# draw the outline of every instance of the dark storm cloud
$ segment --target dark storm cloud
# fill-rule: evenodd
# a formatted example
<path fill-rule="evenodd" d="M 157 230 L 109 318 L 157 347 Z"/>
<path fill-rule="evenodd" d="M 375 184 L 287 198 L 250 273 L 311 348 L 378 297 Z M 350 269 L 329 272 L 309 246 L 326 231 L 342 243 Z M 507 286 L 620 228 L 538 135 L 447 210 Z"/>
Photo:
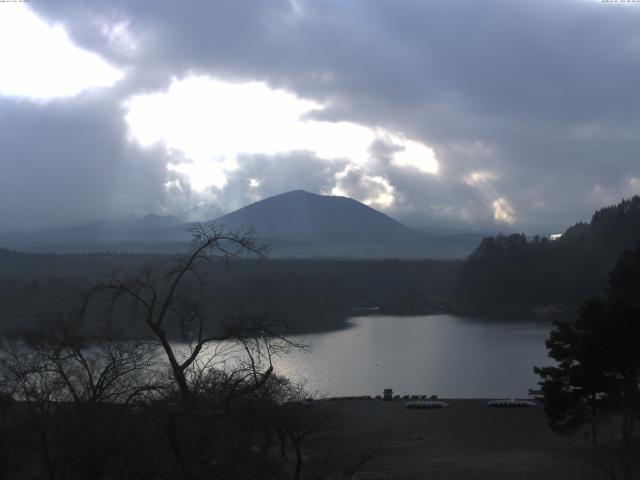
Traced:
<path fill-rule="evenodd" d="M 441 167 L 437 177 L 393 164 L 382 152 L 374 151 L 371 162 L 349 188 L 363 197 L 379 186 L 365 177 L 382 176 L 393 185 L 397 200 L 390 212 L 413 222 L 489 226 L 494 223 L 493 201 L 503 197 L 513 208 L 517 227 L 531 230 L 561 228 L 589 214 L 595 208 L 638 191 L 640 139 L 637 86 L 640 70 L 640 7 L 585 0 L 506 2 L 498 0 L 441 2 L 411 0 L 345 1 L 217 1 L 213 2 L 133 1 L 92 2 L 65 0 L 29 4 L 41 15 L 63 23 L 75 41 L 119 65 L 128 65 L 128 80 L 121 88 L 121 96 L 161 88 L 173 78 L 193 72 L 234 80 L 261 80 L 328 105 L 318 116 L 330 120 L 345 120 L 400 131 L 433 147 Z M 71 107 L 46 107 L 47 114 L 23 103 L 10 108 L 29 120 L 10 127 L 21 138 L 34 135 L 70 137 L 74 128 L 83 128 L 84 138 L 92 138 L 91 128 L 105 128 L 111 136 L 91 150 L 84 139 L 78 147 L 56 145 L 49 155 L 29 156 L 30 170 L 55 173 L 56 184 L 46 184 L 42 199 L 64 194 L 55 185 L 67 185 L 74 179 L 101 177 L 111 186 L 118 165 L 125 171 L 135 163 L 128 156 L 154 156 L 125 150 L 121 114 L 113 107 L 77 109 L 79 127 L 72 121 L 59 121 L 55 116 Z M 247 199 L 300 187 L 328 191 L 335 166 L 312 157 L 295 156 L 244 158 L 223 192 L 215 192 L 219 209 L 238 205 Z M 166 202 L 172 208 L 185 208 L 178 197 L 163 201 L 165 174 L 157 160 L 146 181 L 138 177 L 140 188 L 149 190 L 149 200 L 117 184 L 123 203 L 130 194 L 133 206 Z M 129 50 L 103 33 L 100 24 L 126 25 L 137 46 Z M 38 190 L 27 182 L 30 198 L 16 196 L 36 211 Z M 13 142 L 12 152 L 25 156 L 35 147 Z M 489 173 L 486 181 L 473 184 L 468 177 L 475 172 Z M 99 209 L 100 200 L 92 197 L 81 210 Z M 13 175 L 26 181 L 32 177 L 15 165 Z M 44 158 L 54 158 L 66 177 L 44 162 Z M 258 188 L 249 186 L 249 178 L 265 178 Z M 111 199 L 104 185 L 97 191 Z M 89 166 L 85 162 L 89 152 L 94 153 Z M 305 180 L 306 171 L 312 171 L 312 180 Z"/>
<path fill-rule="evenodd" d="M 32 229 L 91 220 L 102 217 L 127 213 L 161 212 L 165 194 L 163 185 L 168 179 L 161 151 L 142 152 L 126 142 L 126 132 L 122 123 L 120 108 L 113 98 L 106 96 L 82 96 L 73 100 L 57 101 L 44 104 L 0 98 L 0 144 L 2 148 L 0 183 L 0 231 L 19 229 Z"/>

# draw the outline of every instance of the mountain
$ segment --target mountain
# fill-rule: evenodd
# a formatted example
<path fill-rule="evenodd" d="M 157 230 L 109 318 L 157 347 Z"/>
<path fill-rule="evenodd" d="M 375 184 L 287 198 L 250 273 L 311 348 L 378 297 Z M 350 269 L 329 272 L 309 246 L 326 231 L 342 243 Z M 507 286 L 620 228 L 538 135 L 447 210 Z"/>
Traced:
<path fill-rule="evenodd" d="M 260 241 L 268 243 L 272 257 L 393 258 L 462 258 L 470 253 L 482 237 L 474 234 L 446 235 L 433 235 L 412 229 L 384 214 L 355 200 L 346 197 L 318 195 L 300 190 L 296 190 L 271 197 L 246 206 L 214 220 L 228 231 L 253 230 Z M 188 231 L 190 225 L 175 217 L 150 215 L 142 218 L 127 218 L 96 222 L 74 227 L 0 238 L 0 246 L 23 250 L 64 252 L 87 251 L 166 252 L 184 251 L 190 238 Z"/>
<path fill-rule="evenodd" d="M 302 190 L 296 190 L 264 199 L 218 218 L 214 221 L 229 230 L 252 230 L 260 240 L 269 245 L 271 256 L 280 257 L 402 258 L 447 258 L 462 257 L 470 253 L 481 237 L 472 235 L 437 236 L 414 230 L 384 214 L 351 198 L 313 194 Z"/>
<path fill-rule="evenodd" d="M 231 230 L 246 228 L 252 228 L 259 238 L 283 240 L 290 242 L 300 242 L 369 241 L 373 239 L 384 241 L 422 237 L 426 234 L 408 228 L 390 217 L 353 199 L 340 196 L 326 196 L 314 194 L 301 190 L 296 190 L 271 197 L 257 202 L 218 218 L 216 222 Z"/>
<path fill-rule="evenodd" d="M 362 203 L 347 197 L 319 195 L 300 190 L 296 190 L 261 200 L 214 220 L 229 230 L 253 230 L 259 239 L 270 245 L 271 255 L 277 257 L 405 258 L 460 258 L 469 254 L 482 237 L 474 234 L 447 235 L 443 236 L 426 233 L 410 228 L 382 213 Z"/>

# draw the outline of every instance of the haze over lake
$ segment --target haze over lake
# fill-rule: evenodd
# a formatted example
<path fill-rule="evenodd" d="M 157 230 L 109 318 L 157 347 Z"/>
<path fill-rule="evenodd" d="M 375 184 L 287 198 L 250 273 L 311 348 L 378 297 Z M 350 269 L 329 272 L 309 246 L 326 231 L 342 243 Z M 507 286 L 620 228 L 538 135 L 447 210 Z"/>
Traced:
<path fill-rule="evenodd" d="M 537 388 L 537 380 L 532 367 L 551 364 L 544 344 L 552 325 L 546 323 L 521 321 L 512 322 L 446 315 L 408 316 L 371 315 L 371 316 L 349 318 L 350 328 L 334 332 L 295 337 L 312 345 L 310 351 L 293 353 L 275 363 L 277 372 L 295 380 L 304 380 L 309 391 L 317 395 L 337 396 L 381 394 L 384 388 L 393 388 L 395 394 L 435 394 L 445 398 L 472 398 L 525 397 L 529 388 Z"/>

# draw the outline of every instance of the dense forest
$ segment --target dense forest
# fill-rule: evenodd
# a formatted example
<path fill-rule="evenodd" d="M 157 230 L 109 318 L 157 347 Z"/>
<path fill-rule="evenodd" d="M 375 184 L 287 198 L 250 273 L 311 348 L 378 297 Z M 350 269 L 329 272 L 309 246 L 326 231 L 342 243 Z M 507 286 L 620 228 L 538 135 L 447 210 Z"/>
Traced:
<path fill-rule="evenodd" d="M 263 312 L 284 317 L 290 324 L 292 331 L 319 331 L 341 327 L 345 316 L 372 307 L 378 307 L 385 311 L 417 311 L 435 308 L 442 309 L 452 297 L 460 262 L 428 260 L 419 261 L 397 260 L 286 260 L 262 259 L 237 259 L 229 263 L 224 261 L 214 262 L 203 267 L 207 282 L 207 297 L 215 308 L 214 317 L 246 312 Z M 60 311 L 80 302 L 80 294 L 87 285 L 116 271 L 127 271 L 150 264 L 161 265 L 171 261 L 173 257 L 168 255 L 110 254 L 32 254 L 2 250 L 0 254 L 0 319 L 3 330 L 11 330 L 37 322 L 52 311 Z"/>
<path fill-rule="evenodd" d="M 461 268 L 456 294 L 457 304 L 490 309 L 514 306 L 536 306 L 554 304 L 575 305 L 585 298 L 599 293 L 606 284 L 607 275 L 623 250 L 637 246 L 640 241 L 640 197 L 635 196 L 616 205 L 604 208 L 596 212 L 589 223 L 579 223 L 571 227 L 557 240 L 535 237 L 528 239 L 522 234 L 485 238 Z"/>

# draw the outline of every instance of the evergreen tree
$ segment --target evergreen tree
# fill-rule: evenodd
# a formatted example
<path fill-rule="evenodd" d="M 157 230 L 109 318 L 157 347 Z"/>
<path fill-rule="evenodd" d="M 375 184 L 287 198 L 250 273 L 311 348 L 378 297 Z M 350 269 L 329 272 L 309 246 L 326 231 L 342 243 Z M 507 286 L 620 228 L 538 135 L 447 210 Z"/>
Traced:
<path fill-rule="evenodd" d="M 618 417 L 622 419 L 621 437 L 627 445 L 634 441 L 635 421 L 640 412 L 640 246 L 633 251 L 624 251 L 610 275 L 608 288 L 604 297 L 591 299 L 583 303 L 577 319 L 571 322 L 558 322 L 547 341 L 550 357 L 557 361 L 557 366 L 534 369 L 541 379 L 545 409 L 553 430 L 568 435 L 587 423 L 592 423 L 595 443 L 597 439 L 597 424 L 601 419 Z"/>

